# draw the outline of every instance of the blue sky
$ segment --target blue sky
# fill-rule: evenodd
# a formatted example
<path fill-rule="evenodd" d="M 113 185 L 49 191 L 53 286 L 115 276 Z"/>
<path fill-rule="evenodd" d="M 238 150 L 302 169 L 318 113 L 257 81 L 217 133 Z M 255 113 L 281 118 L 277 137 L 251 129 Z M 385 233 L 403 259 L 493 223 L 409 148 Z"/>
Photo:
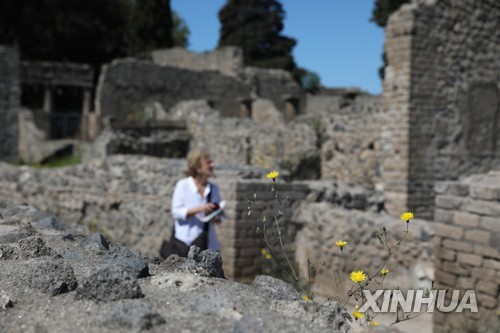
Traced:
<path fill-rule="evenodd" d="M 328 87 L 357 87 L 374 94 L 379 94 L 382 90 L 382 85 L 378 75 L 378 69 L 382 63 L 381 56 L 383 48 L 384 36 L 383 30 L 370 21 L 374 0 L 281 0 L 286 14 L 284 25 L 283 35 L 295 38 L 297 42 L 293 52 L 295 60 L 299 66 L 315 72 L 320 76 L 322 84 Z M 186 22 L 191 32 L 189 49 L 196 52 L 208 51 L 214 49 L 218 43 L 220 24 L 218 17 L 218 12 L 225 4 L 227 0 L 171 0 L 171 6 Z"/>

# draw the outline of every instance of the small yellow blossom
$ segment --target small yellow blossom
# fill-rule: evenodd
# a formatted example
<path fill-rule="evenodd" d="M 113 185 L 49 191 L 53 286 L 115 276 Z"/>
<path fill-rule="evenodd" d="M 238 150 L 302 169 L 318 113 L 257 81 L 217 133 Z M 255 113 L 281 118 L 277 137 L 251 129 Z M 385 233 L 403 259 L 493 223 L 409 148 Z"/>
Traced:
<path fill-rule="evenodd" d="M 379 323 L 375 321 L 370 321 L 370 325 L 373 326 L 379 326 Z"/>
<path fill-rule="evenodd" d="M 272 271 L 268 268 L 265 268 L 264 272 L 268 274 Z"/>
<path fill-rule="evenodd" d="M 264 257 L 265 257 L 265 259 L 269 260 L 273 257 L 268 253 L 266 253 Z"/>
<path fill-rule="evenodd" d="M 306 295 L 304 295 L 302 296 L 303 300 L 308 301 L 311 299 Z"/>
<path fill-rule="evenodd" d="M 264 256 L 268 253 L 266 249 L 262 248 L 261 250 L 261 254 Z"/>
<path fill-rule="evenodd" d="M 400 217 L 402 220 L 407 222 L 407 223 L 412 219 L 414 218 L 414 214 L 411 212 L 406 212 L 402 213 Z"/>
<path fill-rule="evenodd" d="M 381 275 L 385 276 L 386 275 L 390 272 L 389 271 L 388 269 L 383 269 L 380 271 Z"/>
<path fill-rule="evenodd" d="M 363 271 L 353 271 L 350 275 L 350 279 L 354 282 L 362 282 L 367 278 Z"/>
<path fill-rule="evenodd" d="M 346 241 L 340 240 L 335 242 L 336 246 L 338 246 L 342 252 L 344 246 L 349 242 Z"/>
<path fill-rule="evenodd" d="M 274 182 L 275 178 L 277 178 L 279 174 L 279 172 L 275 170 L 270 172 L 265 176 L 269 179 L 272 179 Z"/>
<path fill-rule="evenodd" d="M 353 313 L 353 314 L 356 320 L 357 320 L 363 317 L 363 314 L 361 312 L 357 311 L 356 311 L 354 312 Z"/>

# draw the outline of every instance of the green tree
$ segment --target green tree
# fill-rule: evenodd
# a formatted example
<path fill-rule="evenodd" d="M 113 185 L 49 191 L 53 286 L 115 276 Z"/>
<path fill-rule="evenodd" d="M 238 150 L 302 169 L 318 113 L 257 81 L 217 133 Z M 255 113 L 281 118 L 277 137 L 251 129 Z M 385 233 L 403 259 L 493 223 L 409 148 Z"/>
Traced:
<path fill-rule="evenodd" d="M 173 46 L 174 42 L 172 34 L 172 29 L 173 25 L 172 14 L 170 6 L 170 0 L 135 0 L 133 3 L 129 23 L 129 28 L 127 54 L 134 55 L 141 52 L 145 52 L 160 48 L 169 48 Z"/>
<path fill-rule="evenodd" d="M 98 69 L 100 65 L 116 58 L 148 51 L 152 49 L 170 47 L 174 45 L 173 33 L 177 33 L 179 46 L 186 45 L 189 32 L 183 20 L 177 17 L 177 26 L 173 25 L 174 18 L 168 0 L 38 0 L 0 0 L 0 44 L 17 45 L 23 59 L 90 63 Z"/>
<path fill-rule="evenodd" d="M 384 28 L 387 24 L 390 15 L 395 11 L 399 9 L 402 5 L 411 1 L 412 0 L 375 0 L 375 4 L 372 13 L 371 21 L 375 23 L 379 26 Z M 385 67 L 388 65 L 385 51 L 382 56 L 383 65 L 379 69 L 379 75 L 382 80 L 385 76 Z"/>
<path fill-rule="evenodd" d="M 389 17 L 392 13 L 398 9 L 404 4 L 409 2 L 412 0 L 375 0 L 375 4 L 372 13 L 371 21 L 375 22 L 379 27 L 385 27 L 387 23 Z"/>
<path fill-rule="evenodd" d="M 0 5 L 0 43 L 18 45 L 23 59 L 77 62 L 82 62 L 97 65 L 124 54 L 124 37 L 126 33 L 127 13 L 128 9 L 127 0 L 39 0 L 35 1 L 25 0 L 1 0 Z"/>
<path fill-rule="evenodd" d="M 308 92 L 314 93 L 315 92 L 320 88 L 320 84 L 321 84 L 319 75 L 317 73 L 306 70 L 303 71 L 305 72 L 301 75 L 300 80 L 301 87 Z"/>
<path fill-rule="evenodd" d="M 221 23 L 220 36 L 218 46 L 237 46 L 241 47 L 243 51 L 244 63 L 251 66 L 282 69 L 290 71 L 294 70 L 296 66 L 292 54 L 292 49 L 296 45 L 296 41 L 292 38 L 286 37 L 281 35 L 285 13 L 281 4 L 275 0 L 228 0 L 227 4 L 219 11 L 219 18 Z"/>
<path fill-rule="evenodd" d="M 172 31 L 173 45 L 176 46 L 186 48 L 189 46 L 189 39 L 190 31 L 185 21 L 174 11 L 172 11 Z"/>

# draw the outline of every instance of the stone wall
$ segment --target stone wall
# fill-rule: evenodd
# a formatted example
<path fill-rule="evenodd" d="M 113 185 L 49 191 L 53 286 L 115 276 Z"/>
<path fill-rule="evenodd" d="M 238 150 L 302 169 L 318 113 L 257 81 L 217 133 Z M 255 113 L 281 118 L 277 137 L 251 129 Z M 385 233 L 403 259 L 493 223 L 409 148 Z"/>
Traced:
<path fill-rule="evenodd" d="M 17 156 L 18 136 L 18 115 L 20 103 L 19 59 L 19 55 L 16 49 L 0 45 L 0 143 L 0 160 L 14 160 Z"/>
<path fill-rule="evenodd" d="M 376 96 L 347 91 L 336 96 L 320 95 L 307 97 L 307 114 L 316 117 L 321 132 L 321 177 L 327 179 L 333 179 L 345 182 L 360 184 L 368 188 L 373 188 L 381 183 L 380 171 L 381 159 L 381 138 L 385 115 L 381 112 L 380 103 L 380 96 Z"/>
<path fill-rule="evenodd" d="M 300 117 L 285 124 L 283 120 L 284 116 L 269 100 L 257 99 L 254 103 L 254 111 L 251 119 L 245 118 L 223 118 L 203 101 L 192 101 L 180 103 L 173 109 L 185 115 L 187 127 L 192 136 L 191 143 L 191 149 L 200 148 L 209 151 L 217 163 L 242 166 L 250 165 L 267 169 L 287 169 L 294 179 L 316 179 L 320 177 L 319 149 L 317 147 L 317 140 L 318 134 L 310 120 L 306 117 Z"/>
<path fill-rule="evenodd" d="M 235 77 L 240 74 L 243 68 L 243 54 L 240 48 L 231 46 L 227 46 L 211 51 L 200 53 L 194 53 L 182 48 L 163 49 L 151 51 L 151 54 L 153 62 L 162 66 L 167 66 L 199 71 L 216 71 L 222 74 Z"/>
<path fill-rule="evenodd" d="M 377 235 L 381 228 L 386 228 L 388 242 L 393 246 L 404 234 L 407 224 L 397 218 L 378 212 L 381 201 L 376 191 L 369 191 L 360 187 L 347 186 L 337 182 L 322 181 L 316 185 L 310 184 L 312 190 L 295 212 L 294 221 L 302 226 L 296 237 L 296 259 L 302 276 L 307 278 L 308 261 L 312 262 L 319 271 L 314 280 L 313 289 L 321 295 L 347 299 L 347 291 L 351 286 L 348 276 L 352 270 L 362 270 L 372 275 L 382 267 L 387 251 L 379 242 Z M 404 290 L 430 287 L 434 278 L 433 259 L 433 224 L 424 220 L 412 220 L 409 226 L 409 233 L 385 267 L 390 271 L 382 286 L 387 289 L 398 288 Z M 334 242 L 339 240 L 349 241 L 342 254 Z M 372 283 L 371 288 L 381 288 Z"/>
<path fill-rule="evenodd" d="M 116 60 L 104 67 L 101 73 L 97 90 L 96 103 L 96 111 L 102 117 L 112 117 L 115 121 L 126 122 L 144 120 L 145 109 L 153 107 L 158 102 L 166 111 L 182 100 L 205 99 L 225 116 L 240 116 L 240 100 L 251 99 L 251 86 L 233 77 L 225 76 L 213 71 L 196 71 L 171 67 L 160 66 L 149 61 L 130 59 L 125 60 Z"/>
<path fill-rule="evenodd" d="M 287 119 L 292 120 L 300 111 L 301 89 L 288 73 L 281 70 L 246 68 L 242 69 L 242 74 L 237 77 L 225 75 L 216 71 L 187 69 L 181 66 L 175 67 L 157 65 L 151 61 L 135 59 L 121 59 L 104 66 L 100 76 L 97 90 L 95 107 L 97 114 L 105 118 L 111 118 L 116 121 L 126 122 L 144 120 L 147 116 L 147 110 L 157 108 L 158 104 L 167 111 L 179 102 L 187 100 L 203 99 L 208 101 L 210 105 L 220 111 L 224 117 L 251 117 L 252 101 L 260 97 L 270 99 L 279 110 L 287 115 Z"/>
<path fill-rule="evenodd" d="M 495 0 L 477 1 L 470 0 L 462 1 L 441 0 L 422 2 L 418 1 L 404 6 L 390 17 L 386 32 L 385 50 L 388 62 L 384 84 L 383 107 L 388 119 L 383 134 L 384 139 L 383 148 L 387 155 L 383 169 L 389 211 L 393 213 L 408 209 L 414 211 L 418 216 L 431 218 L 433 214 L 433 186 L 435 181 L 458 178 L 463 175 L 494 169 L 500 166 L 498 137 L 500 104 L 499 89 L 500 79 L 500 33 L 499 22 L 500 8 Z"/>
<path fill-rule="evenodd" d="M 162 240 L 170 237 L 173 222 L 170 209 L 171 197 L 176 181 L 182 177 L 186 160 L 164 159 L 126 155 L 116 155 L 104 160 L 95 160 L 89 163 L 67 168 L 53 169 L 14 168 L 6 164 L 0 164 L 0 196 L 16 203 L 27 203 L 35 206 L 56 216 L 66 223 L 75 223 L 89 232 L 100 232 L 113 241 L 124 244 L 147 255 L 154 256 L 158 254 Z M 220 187 L 223 198 L 227 201 L 226 220 L 218 226 L 218 235 L 221 242 L 221 252 L 224 259 L 224 269 L 228 277 L 242 279 L 252 278 L 260 272 L 261 244 L 260 237 L 255 231 L 257 216 L 248 216 L 248 199 L 253 198 L 254 194 L 265 202 L 272 198 L 270 190 L 271 181 L 264 178 L 262 173 L 242 168 L 216 169 L 218 178 L 214 180 Z M 308 187 L 300 185 L 283 185 L 282 192 L 289 196 L 291 205 L 304 197 Z M 290 212 L 283 217 L 283 223 L 288 224 L 291 217 Z M 294 239 L 295 232 L 292 228 L 289 239 Z"/>
<path fill-rule="evenodd" d="M 500 303 L 500 223 L 500 171 L 492 171 L 485 174 L 474 175 L 460 181 L 452 181 L 440 182 L 436 183 L 435 219 L 436 223 L 435 234 L 435 253 L 436 285 L 438 289 L 460 290 L 462 296 L 464 291 L 471 289 L 475 291 L 479 310 L 476 314 L 466 310 L 462 313 L 446 313 L 438 312 L 434 314 L 434 333 L 454 331 L 492 332 L 491 328 L 498 327 L 498 310 Z"/>

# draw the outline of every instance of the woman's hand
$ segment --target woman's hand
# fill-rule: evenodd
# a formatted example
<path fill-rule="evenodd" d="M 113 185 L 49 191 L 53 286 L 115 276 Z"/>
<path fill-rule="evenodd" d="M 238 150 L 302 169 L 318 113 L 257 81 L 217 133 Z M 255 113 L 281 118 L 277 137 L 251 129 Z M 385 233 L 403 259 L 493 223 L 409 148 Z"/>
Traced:
<path fill-rule="evenodd" d="M 218 205 L 214 203 L 207 203 L 205 204 L 193 207 L 189 209 L 188 208 L 187 215 L 185 216 L 190 217 L 200 213 L 208 214 L 216 210 Z"/>
<path fill-rule="evenodd" d="M 201 212 L 207 214 L 208 214 L 216 210 L 218 205 L 214 203 L 207 203 L 200 206 L 199 207 L 199 212 Z"/>

